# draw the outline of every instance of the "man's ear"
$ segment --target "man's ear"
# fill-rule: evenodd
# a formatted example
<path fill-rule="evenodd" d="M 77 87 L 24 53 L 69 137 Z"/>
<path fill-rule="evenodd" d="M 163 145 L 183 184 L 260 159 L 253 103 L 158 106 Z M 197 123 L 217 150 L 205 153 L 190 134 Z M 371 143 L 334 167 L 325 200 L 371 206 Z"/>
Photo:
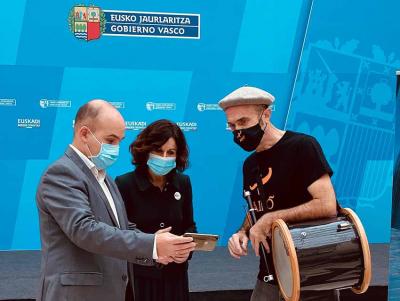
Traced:
<path fill-rule="evenodd" d="M 80 140 L 84 142 L 85 143 L 89 142 L 88 141 L 88 140 L 90 133 L 89 129 L 85 126 L 81 126 L 77 131 L 77 135 L 79 136 Z"/>
<path fill-rule="evenodd" d="M 271 113 L 272 113 L 270 108 L 266 108 L 268 109 L 265 109 L 263 113 L 264 121 L 269 122 L 271 117 Z"/>

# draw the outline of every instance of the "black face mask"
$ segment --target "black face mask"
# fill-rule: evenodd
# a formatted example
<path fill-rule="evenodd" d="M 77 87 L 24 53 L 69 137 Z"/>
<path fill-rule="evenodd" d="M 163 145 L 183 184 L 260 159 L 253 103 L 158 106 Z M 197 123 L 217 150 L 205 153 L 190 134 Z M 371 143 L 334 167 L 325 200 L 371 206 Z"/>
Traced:
<path fill-rule="evenodd" d="M 233 131 L 234 138 L 234 142 L 236 143 L 240 146 L 246 151 L 251 152 L 249 151 L 254 151 L 260 143 L 262 138 L 263 137 L 265 128 L 263 130 L 258 122 L 257 124 L 251 127 L 245 129 L 237 130 Z"/>

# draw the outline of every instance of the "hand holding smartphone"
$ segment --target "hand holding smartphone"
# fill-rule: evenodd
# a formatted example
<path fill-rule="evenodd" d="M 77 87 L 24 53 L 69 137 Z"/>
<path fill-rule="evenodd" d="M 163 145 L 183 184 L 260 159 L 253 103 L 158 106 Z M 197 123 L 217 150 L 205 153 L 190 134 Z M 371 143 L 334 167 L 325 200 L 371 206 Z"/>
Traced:
<path fill-rule="evenodd" d="M 185 237 L 192 237 L 194 242 L 196 243 L 195 251 L 212 251 L 215 249 L 217 241 L 218 241 L 219 237 L 218 235 L 208 234 L 190 233 L 186 233 L 182 236 Z"/>

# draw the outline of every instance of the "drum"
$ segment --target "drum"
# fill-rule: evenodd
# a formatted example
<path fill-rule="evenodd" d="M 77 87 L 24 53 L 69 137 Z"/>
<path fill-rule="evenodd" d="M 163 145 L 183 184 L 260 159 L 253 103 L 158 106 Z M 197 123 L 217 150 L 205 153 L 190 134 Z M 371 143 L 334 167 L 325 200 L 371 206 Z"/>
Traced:
<path fill-rule="evenodd" d="M 352 287 L 353 292 L 359 294 L 364 293 L 368 288 L 371 278 L 371 257 L 367 238 L 363 227 L 357 215 L 350 209 L 342 209 L 338 217 L 322 220 L 306 222 L 292 225 L 287 225 L 281 218 L 272 224 L 272 253 L 278 284 L 282 295 L 286 301 L 299 301 L 301 290 L 322 290 L 346 288 Z"/>

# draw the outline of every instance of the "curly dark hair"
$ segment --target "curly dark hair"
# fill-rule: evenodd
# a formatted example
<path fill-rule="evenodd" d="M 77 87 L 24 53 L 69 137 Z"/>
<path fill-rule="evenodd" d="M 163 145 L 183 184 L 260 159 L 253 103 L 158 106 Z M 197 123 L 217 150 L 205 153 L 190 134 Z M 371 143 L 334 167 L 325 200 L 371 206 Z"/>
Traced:
<path fill-rule="evenodd" d="M 129 150 L 132 155 L 132 164 L 138 167 L 147 167 L 147 162 L 150 152 L 158 150 L 172 137 L 175 141 L 177 146 L 176 169 L 182 173 L 188 166 L 188 158 L 189 152 L 186 140 L 184 134 L 177 124 L 165 119 L 161 119 L 152 123 L 140 132 L 135 141 L 130 144 Z"/>

